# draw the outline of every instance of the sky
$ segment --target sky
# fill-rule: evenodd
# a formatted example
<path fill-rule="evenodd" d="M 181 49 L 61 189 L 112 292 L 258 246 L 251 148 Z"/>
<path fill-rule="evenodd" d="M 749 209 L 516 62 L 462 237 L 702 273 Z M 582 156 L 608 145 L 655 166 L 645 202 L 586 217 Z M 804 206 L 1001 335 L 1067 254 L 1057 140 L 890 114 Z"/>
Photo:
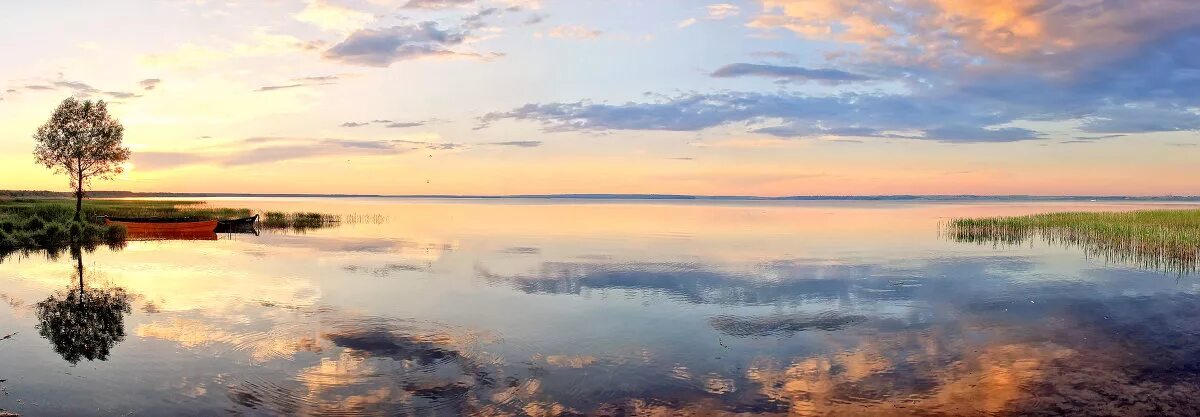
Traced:
<path fill-rule="evenodd" d="M 719 195 L 1024 194 L 1045 195 L 1200 195 L 1200 2 L 1189 0 L 771 0 L 715 2 L 668 0 L 114 0 L 102 2 L 0 2 L 0 189 L 67 190 L 67 178 L 34 163 L 32 134 L 67 96 L 106 101 L 125 127 L 124 142 L 134 153 L 124 172 L 92 189 L 179 192 L 450 194 L 657 193 Z"/>

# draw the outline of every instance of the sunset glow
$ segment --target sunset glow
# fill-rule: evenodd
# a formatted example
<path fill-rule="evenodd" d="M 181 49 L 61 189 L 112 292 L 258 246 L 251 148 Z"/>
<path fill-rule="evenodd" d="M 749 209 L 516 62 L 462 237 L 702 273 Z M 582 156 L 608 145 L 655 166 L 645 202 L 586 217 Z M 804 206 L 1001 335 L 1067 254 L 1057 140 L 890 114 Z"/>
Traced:
<path fill-rule="evenodd" d="M 4 61 L 0 68 L 0 189 L 67 190 L 65 179 L 34 163 L 32 134 L 66 96 L 105 100 L 126 128 L 124 142 L 134 152 L 124 175 L 94 184 L 93 189 L 177 192 L 448 194 L 658 193 L 709 195 L 1033 194 L 1042 195 L 1200 195 L 1195 166 L 1200 157 L 1200 4 L 1192 0 L 1102 1 L 1087 0 L 911 1 L 768 0 L 707 3 L 676 1 L 452 0 L 176 0 L 155 2 L 123 1 L 61 5 L 10 2 L 0 6 Z"/>

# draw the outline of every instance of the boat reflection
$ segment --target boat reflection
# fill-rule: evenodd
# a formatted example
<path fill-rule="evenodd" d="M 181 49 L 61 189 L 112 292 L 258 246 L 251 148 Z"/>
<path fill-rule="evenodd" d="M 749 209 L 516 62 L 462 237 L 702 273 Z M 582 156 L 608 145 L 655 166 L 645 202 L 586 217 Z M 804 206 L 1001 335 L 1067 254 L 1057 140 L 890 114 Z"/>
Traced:
<path fill-rule="evenodd" d="M 170 240 L 195 241 L 210 241 L 218 239 L 218 235 L 214 232 L 210 231 L 206 232 L 202 231 L 156 231 L 134 232 L 131 231 L 128 235 L 128 240 L 133 241 L 147 241 Z"/>
<path fill-rule="evenodd" d="M 78 288 L 71 287 L 57 292 L 35 305 L 39 323 L 37 327 L 40 335 L 51 342 L 55 351 L 71 364 L 75 364 L 82 360 L 108 360 L 111 349 L 125 338 L 124 316 L 131 312 L 130 298 L 123 288 L 90 288 L 86 286 L 81 247 L 71 248 L 71 255 L 76 261 L 76 275 L 78 279 Z"/>

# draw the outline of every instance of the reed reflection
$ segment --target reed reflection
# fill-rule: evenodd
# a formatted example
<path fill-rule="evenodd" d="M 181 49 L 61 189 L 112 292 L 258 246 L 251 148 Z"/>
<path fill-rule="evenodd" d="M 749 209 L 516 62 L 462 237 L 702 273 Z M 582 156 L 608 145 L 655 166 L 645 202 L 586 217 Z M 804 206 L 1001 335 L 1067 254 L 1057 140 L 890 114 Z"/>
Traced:
<path fill-rule="evenodd" d="M 85 281 L 85 271 L 83 265 L 83 249 L 79 247 L 70 248 L 72 258 L 76 261 L 75 275 L 78 280 L 78 288 L 71 287 L 56 292 L 36 305 L 36 312 L 39 322 L 37 326 L 40 335 L 50 341 L 55 352 L 73 365 L 82 360 L 107 360 L 113 347 L 125 339 L 124 317 L 131 312 L 130 297 L 123 288 L 87 288 Z"/>
<path fill-rule="evenodd" d="M 1200 225 L 1194 218 L 1195 211 L 1141 211 L 1118 213 L 1052 213 L 1024 216 L 958 219 L 951 221 L 942 233 L 955 242 L 1000 245 L 1017 245 L 1039 240 L 1051 245 L 1082 248 L 1088 256 L 1101 258 L 1105 261 L 1182 275 L 1189 275 L 1200 271 L 1200 242 L 1196 238 Z"/>

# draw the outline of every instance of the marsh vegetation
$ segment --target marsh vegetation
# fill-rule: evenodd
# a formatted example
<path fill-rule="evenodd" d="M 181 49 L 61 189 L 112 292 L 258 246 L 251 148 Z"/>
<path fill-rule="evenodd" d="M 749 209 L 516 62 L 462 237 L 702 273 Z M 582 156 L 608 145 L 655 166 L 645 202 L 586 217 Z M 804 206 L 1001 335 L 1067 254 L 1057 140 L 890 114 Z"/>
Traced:
<path fill-rule="evenodd" d="M 75 220 L 73 202 L 67 200 L 43 201 L 10 200 L 0 202 L 0 254 L 17 250 L 43 249 L 56 251 L 71 245 L 93 247 L 103 244 L 114 246 L 120 245 L 125 241 L 126 232 L 123 227 L 115 225 L 106 225 L 90 216 Z M 84 210 L 94 209 L 93 204 L 86 204 Z"/>
<path fill-rule="evenodd" d="M 317 229 L 340 223 L 342 219 L 338 216 L 329 214 L 310 212 L 299 212 L 293 213 L 274 211 L 269 211 L 263 214 L 261 225 L 264 229 L 283 230 L 289 230 L 299 232 L 303 232 L 310 229 Z"/>
<path fill-rule="evenodd" d="M 1020 244 L 1036 238 L 1049 243 L 1083 248 L 1090 255 L 1102 257 L 1108 261 L 1133 264 L 1143 267 L 1182 274 L 1197 272 L 1200 255 L 1200 210 L 1148 210 L 1124 212 L 1071 212 L 1039 214 L 1022 216 L 955 219 L 945 229 L 947 236 L 955 241 L 985 244 Z"/>
<path fill-rule="evenodd" d="M 87 200 L 82 203 L 82 214 L 77 221 L 74 216 L 74 201 L 66 199 L 0 199 L 0 254 L 21 250 L 37 250 L 58 251 L 71 246 L 91 248 L 101 245 L 118 247 L 124 245 L 127 235 L 123 226 L 105 224 L 103 217 L 190 218 L 195 219 L 232 219 L 252 216 L 256 211 L 248 208 L 211 207 L 202 202 L 161 200 Z M 300 232 L 332 226 L 343 222 L 341 216 L 323 213 L 270 211 L 263 214 L 259 226 L 265 229 Z"/>

